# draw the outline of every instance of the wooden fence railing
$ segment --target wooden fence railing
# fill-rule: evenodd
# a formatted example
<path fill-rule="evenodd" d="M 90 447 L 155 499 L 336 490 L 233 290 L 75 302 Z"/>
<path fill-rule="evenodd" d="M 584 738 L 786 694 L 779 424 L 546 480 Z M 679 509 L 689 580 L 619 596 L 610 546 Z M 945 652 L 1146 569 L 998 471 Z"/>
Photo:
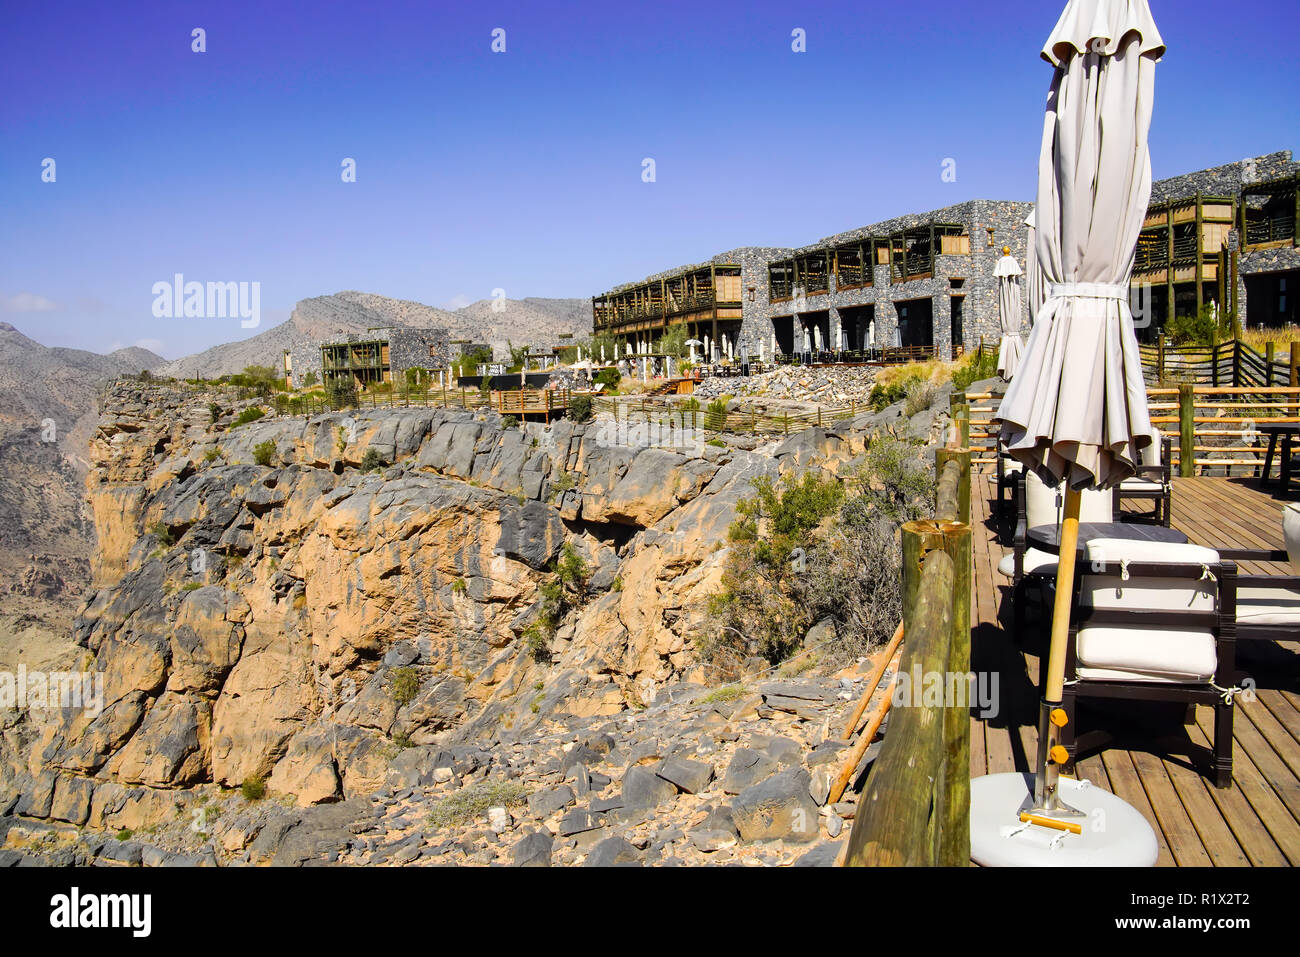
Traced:
<path fill-rule="evenodd" d="M 1274 387 L 1300 387 L 1300 342 L 1276 344 L 1267 342 L 1263 354 L 1237 338 L 1206 346 L 1170 346 L 1162 336 L 1156 345 L 1139 346 L 1148 386 L 1169 387 L 1185 384 L 1238 388 L 1251 386 Z"/>
<path fill-rule="evenodd" d="M 1215 474 L 1218 469 L 1225 475 L 1250 473 L 1264 464 L 1270 437 L 1259 427 L 1277 424 L 1300 424 L 1300 387 L 1218 387 L 1183 384 L 1175 388 L 1147 388 L 1152 424 L 1173 442 L 1173 466 L 1181 476 Z M 987 393 L 954 393 L 952 406 L 955 410 L 963 397 L 970 403 L 970 444 L 974 466 L 990 466 L 996 463 L 996 433 L 992 420 L 1000 397 Z"/>
<path fill-rule="evenodd" d="M 542 390 L 522 389 L 493 393 L 495 411 L 504 415 L 543 414 L 562 413 L 568 408 L 572 395 L 571 390 Z"/>
<path fill-rule="evenodd" d="M 970 638 L 972 543 L 970 520 L 970 449 L 950 447 L 936 451 L 937 486 L 935 519 L 905 523 L 902 530 L 903 643 L 896 684 L 881 707 L 893 705 L 886 736 L 865 783 L 843 861 L 848 866 L 965 866 L 969 865 L 970 757 Z M 936 681 L 943 690 L 941 702 L 922 692 Z M 868 722 L 864 735 L 870 737 L 881 721 L 878 716 Z M 866 748 L 854 749 L 850 769 Z"/>
<path fill-rule="evenodd" d="M 780 435 L 793 434 L 815 426 L 828 426 L 838 421 L 852 418 L 871 410 L 867 404 L 854 402 L 841 406 L 818 406 L 804 411 L 778 414 L 753 408 L 732 410 L 724 414 L 709 411 L 707 402 L 700 402 L 698 408 L 679 402 L 673 402 L 657 397 L 634 397 L 626 398 L 597 396 L 593 400 L 593 412 L 625 417 L 629 424 L 663 422 L 669 419 L 683 426 L 721 432 Z"/>

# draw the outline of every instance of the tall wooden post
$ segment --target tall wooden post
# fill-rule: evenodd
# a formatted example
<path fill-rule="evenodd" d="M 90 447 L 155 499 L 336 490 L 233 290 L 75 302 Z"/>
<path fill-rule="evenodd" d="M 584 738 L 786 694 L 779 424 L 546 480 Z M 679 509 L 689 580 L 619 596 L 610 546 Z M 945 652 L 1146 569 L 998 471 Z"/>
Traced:
<path fill-rule="evenodd" d="M 1163 332 L 1158 335 L 1157 346 L 1157 385 L 1163 384 L 1165 378 L 1165 358 L 1166 338 Z"/>
<path fill-rule="evenodd" d="M 1300 341 L 1292 341 L 1290 344 L 1290 366 L 1289 383 L 1291 387 L 1300 387 Z"/>
<path fill-rule="evenodd" d="M 1265 345 L 1265 387 L 1273 387 L 1274 381 L 1275 343 L 1269 340 Z"/>
<path fill-rule="evenodd" d="M 1194 388 L 1191 383 L 1184 383 L 1179 386 L 1179 409 L 1180 453 L 1179 474 L 1183 477 L 1193 477 L 1195 473 L 1195 457 Z M 1293 350 L 1293 356 L 1297 355 Z"/>
<path fill-rule="evenodd" d="M 946 757 L 946 742 L 933 728 L 933 717 L 922 705 L 915 688 L 908 688 L 908 701 L 892 713 L 890 733 L 915 745 L 908 748 L 884 747 L 871 771 L 850 836 L 846 862 L 850 866 L 933 866 L 946 809 L 941 798 L 942 765 Z M 948 670 L 953 622 L 954 563 L 944 550 L 933 547 L 942 536 L 934 522 L 910 522 L 902 527 L 904 644 L 899 671 L 913 676 L 942 675 Z"/>
<path fill-rule="evenodd" d="M 952 492 L 954 499 L 951 503 L 945 502 L 944 493 L 941 493 L 936 508 L 936 518 L 940 521 L 954 521 L 970 525 L 971 507 L 971 451 L 969 447 L 953 448 L 940 447 L 936 449 L 936 474 L 942 484 L 947 464 L 954 461 L 958 467 L 958 476 L 956 485 Z"/>

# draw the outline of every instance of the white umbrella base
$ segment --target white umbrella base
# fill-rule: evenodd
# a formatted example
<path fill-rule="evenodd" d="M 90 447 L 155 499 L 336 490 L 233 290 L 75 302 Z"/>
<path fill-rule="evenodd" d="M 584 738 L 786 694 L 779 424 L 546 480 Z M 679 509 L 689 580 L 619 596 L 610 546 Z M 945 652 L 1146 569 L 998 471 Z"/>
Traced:
<path fill-rule="evenodd" d="M 1154 831 L 1137 810 L 1103 788 L 1065 778 L 1059 779 L 1059 799 L 1087 815 L 1079 820 L 1081 835 L 1019 821 L 1019 809 L 1032 797 L 1034 782 L 1033 774 L 1005 773 L 978 777 L 971 781 L 971 858 L 977 865 L 995 867 L 1075 867 L 1108 866 L 1151 867 L 1157 862 L 1158 846 Z"/>

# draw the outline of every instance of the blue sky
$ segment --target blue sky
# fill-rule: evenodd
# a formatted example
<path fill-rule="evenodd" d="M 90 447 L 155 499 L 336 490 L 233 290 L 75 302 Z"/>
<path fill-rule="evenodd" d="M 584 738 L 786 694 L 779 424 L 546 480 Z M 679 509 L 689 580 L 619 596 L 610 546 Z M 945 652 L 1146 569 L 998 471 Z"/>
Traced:
<path fill-rule="evenodd" d="M 1031 199 L 1049 67 L 1036 55 L 1064 5 L 1058 0 L 912 0 L 904 5 L 856 2 L 598 3 L 71 3 L 6 1 L 0 49 L 0 317 L 43 343 L 103 350 L 139 342 L 171 358 L 256 333 L 284 319 L 299 299 L 353 288 L 452 308 L 504 289 L 507 296 L 591 296 L 615 284 L 743 245 L 801 245 L 841 230 L 974 198 Z M 1157 178 L 1300 145 L 1294 44 L 1300 12 L 1283 0 L 1150 0 L 1169 50 L 1159 71 L 1151 146 Z M 262 327 L 242 330 L 237 319 L 154 317 L 152 286 L 178 273 L 188 280 L 261 283 Z M 357 182 L 342 183 L 341 162 L 356 160 Z M 806 53 L 791 51 L 793 29 L 806 30 Z M 206 30 L 206 53 L 191 51 L 195 27 Z M 495 28 L 505 29 L 506 52 L 490 50 Z M 42 182 L 42 161 L 54 158 L 56 182 Z M 642 160 L 655 160 L 655 182 L 642 182 Z M 956 182 L 940 177 L 947 157 L 956 162 Z"/>

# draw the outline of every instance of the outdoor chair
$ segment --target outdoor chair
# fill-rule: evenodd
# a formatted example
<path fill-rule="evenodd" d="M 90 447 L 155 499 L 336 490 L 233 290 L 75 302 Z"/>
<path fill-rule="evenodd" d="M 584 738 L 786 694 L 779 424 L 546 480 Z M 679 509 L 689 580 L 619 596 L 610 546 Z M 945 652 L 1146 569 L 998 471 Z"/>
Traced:
<path fill-rule="evenodd" d="M 1047 486 L 1036 473 L 1020 471 L 1016 481 L 1016 523 L 1013 534 L 1012 549 L 998 564 L 998 572 L 1011 580 L 1015 635 L 1022 636 L 1027 595 L 1025 585 L 1030 580 L 1044 582 L 1054 578 L 1057 570 L 1057 555 L 1029 547 L 1027 536 L 1029 528 L 1051 525 L 1060 526 L 1063 517 L 1064 503 L 1063 485 Z M 1088 489 L 1081 493 L 1080 522 L 1110 522 L 1114 520 L 1112 495 L 1106 491 Z"/>
<path fill-rule="evenodd" d="M 997 496 L 996 507 L 999 512 L 1006 503 L 1015 504 L 1017 491 L 1017 484 L 1023 472 L 1023 465 L 1006 451 L 1000 435 L 995 439 L 996 461 L 996 478 Z M 1009 497 L 1004 493 L 1010 492 Z"/>
<path fill-rule="evenodd" d="M 1170 438 L 1164 436 L 1159 444 L 1150 446 L 1143 453 L 1143 461 L 1138 467 L 1137 474 L 1113 488 L 1114 514 L 1120 515 L 1122 501 L 1126 499 L 1148 500 L 1153 503 L 1152 519 L 1165 527 L 1170 527 L 1171 519 L 1172 477 L 1171 461 L 1172 445 Z"/>
<path fill-rule="evenodd" d="M 1227 691 L 1237 682 L 1235 659 L 1237 564 L 1202 546 L 1113 539 L 1090 541 L 1075 578 L 1063 706 L 1069 718 L 1061 737 L 1072 765 L 1079 750 L 1116 736 L 1101 728 L 1077 734 L 1076 703 L 1081 697 L 1184 703 L 1189 716 L 1197 703 L 1215 707 L 1213 744 L 1209 754 L 1193 746 L 1189 758 L 1200 759 L 1218 789 L 1231 786 L 1233 698 Z M 1153 742 L 1168 753 L 1188 752 L 1186 732 Z"/>
<path fill-rule="evenodd" d="M 1296 536 L 1293 532 L 1288 534 L 1288 544 L 1293 551 L 1257 549 L 1219 549 L 1220 556 L 1234 561 L 1273 562 L 1290 562 L 1293 575 L 1243 574 L 1238 576 L 1237 609 L 1237 634 L 1241 639 L 1300 641 L 1300 574 L 1293 574 L 1300 571 L 1300 542 L 1290 540 Z"/>

